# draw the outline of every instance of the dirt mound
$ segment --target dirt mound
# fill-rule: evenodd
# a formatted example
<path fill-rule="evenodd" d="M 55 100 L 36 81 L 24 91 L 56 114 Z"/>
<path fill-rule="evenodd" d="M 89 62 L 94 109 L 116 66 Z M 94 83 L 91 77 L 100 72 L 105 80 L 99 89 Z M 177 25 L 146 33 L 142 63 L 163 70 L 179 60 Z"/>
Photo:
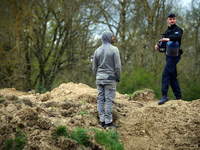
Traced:
<path fill-rule="evenodd" d="M 128 143 L 124 143 L 127 149 L 143 149 L 188 149 L 186 148 L 195 149 L 200 149 L 200 123 L 199 108 L 200 100 L 191 102 L 177 101 L 168 101 L 165 105 L 159 106 L 154 102 L 150 102 L 143 107 L 139 109 L 132 109 L 123 119 L 119 120 L 119 125 L 124 127 L 119 129 L 119 133 L 120 132 L 124 141 L 133 141 Z"/>
<path fill-rule="evenodd" d="M 56 141 L 51 138 L 52 134 L 58 126 L 62 125 L 66 126 L 69 133 L 80 126 L 90 130 L 95 127 L 103 130 L 99 124 L 98 114 L 96 105 L 97 97 L 97 90 L 83 84 L 75 84 L 71 82 L 66 84 L 64 83 L 50 92 L 47 92 L 43 94 L 35 93 L 35 91 L 25 92 L 21 92 L 14 89 L 0 89 L 0 149 L 4 149 L 7 139 L 15 139 L 20 128 L 27 137 L 25 150 L 37 149 L 40 150 L 46 149 L 47 150 L 53 149 L 57 150 L 72 149 L 76 150 L 81 149 L 81 146 L 75 141 L 69 138 L 58 138 Z M 139 91 L 131 98 L 126 95 L 124 95 L 117 93 L 113 112 L 114 122 L 119 125 L 118 131 L 122 142 L 126 150 L 141 149 L 200 149 L 200 100 L 196 100 L 191 102 L 181 101 L 169 101 L 160 107 L 154 97 L 153 91 L 146 89 L 143 91 Z M 95 144 L 94 136 L 91 132 L 91 137 L 90 141 L 91 147 L 86 149 L 94 149 L 99 150 L 104 148 L 96 143 Z"/>
<path fill-rule="evenodd" d="M 154 100 L 155 95 L 153 91 L 154 90 L 147 89 L 143 89 L 145 90 L 137 91 L 134 93 L 133 94 L 130 98 L 130 100 L 138 101 L 142 102 L 146 102 Z"/>

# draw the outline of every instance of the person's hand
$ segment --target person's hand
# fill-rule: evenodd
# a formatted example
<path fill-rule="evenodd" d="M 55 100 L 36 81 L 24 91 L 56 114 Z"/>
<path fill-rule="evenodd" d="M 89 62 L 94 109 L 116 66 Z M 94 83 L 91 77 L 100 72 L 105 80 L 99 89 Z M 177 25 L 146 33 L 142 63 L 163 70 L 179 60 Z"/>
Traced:
<path fill-rule="evenodd" d="M 158 50 L 158 44 L 155 45 L 155 50 Z"/>
<path fill-rule="evenodd" d="M 170 41 L 170 39 L 168 38 L 164 38 L 162 39 L 163 43 L 165 41 Z"/>

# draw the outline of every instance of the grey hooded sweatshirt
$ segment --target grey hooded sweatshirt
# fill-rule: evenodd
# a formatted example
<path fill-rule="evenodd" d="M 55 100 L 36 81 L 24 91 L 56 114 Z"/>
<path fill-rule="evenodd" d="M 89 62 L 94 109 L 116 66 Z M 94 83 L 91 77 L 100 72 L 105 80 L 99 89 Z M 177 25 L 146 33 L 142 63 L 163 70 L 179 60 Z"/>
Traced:
<path fill-rule="evenodd" d="M 118 82 L 120 81 L 121 75 L 121 62 L 118 48 L 113 46 L 111 43 L 112 37 L 113 37 L 113 33 L 109 31 L 104 31 L 102 34 L 102 45 L 94 52 L 93 65 L 93 71 L 96 77 L 96 80 L 114 80 Z"/>

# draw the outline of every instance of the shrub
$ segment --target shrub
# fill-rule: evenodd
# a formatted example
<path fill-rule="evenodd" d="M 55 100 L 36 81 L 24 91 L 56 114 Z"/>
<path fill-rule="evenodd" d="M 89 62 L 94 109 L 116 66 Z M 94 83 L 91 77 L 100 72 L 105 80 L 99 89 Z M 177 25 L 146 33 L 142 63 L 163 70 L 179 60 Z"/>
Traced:
<path fill-rule="evenodd" d="M 187 79 L 185 83 L 186 83 L 184 87 L 180 89 L 182 89 L 182 95 L 183 99 L 188 101 L 195 100 L 200 98 L 200 91 L 199 93 L 200 85 L 200 80 L 198 79 L 194 80 L 190 79 Z"/>
<path fill-rule="evenodd" d="M 15 150 L 22 150 L 24 147 L 26 143 L 27 137 L 24 133 L 21 133 L 23 132 L 19 129 L 17 129 L 17 137 L 15 139 Z"/>
<path fill-rule="evenodd" d="M 143 69 L 145 68 L 135 66 L 131 71 L 132 72 L 127 72 L 123 73 L 121 80 L 118 85 L 117 88 L 118 91 L 123 94 L 131 94 L 135 91 L 140 90 L 145 88 L 149 88 L 153 89 L 157 83 L 156 77 L 154 73 L 147 69 Z"/>
<path fill-rule="evenodd" d="M 103 131 L 101 131 L 97 129 L 93 130 L 95 131 L 95 141 L 102 145 L 104 145 L 107 149 L 112 150 L 124 150 L 124 148 L 122 144 L 120 143 L 119 138 L 119 133 L 113 130 L 113 129 L 107 131 L 109 132 Z"/>
<path fill-rule="evenodd" d="M 57 127 L 56 131 L 53 133 L 52 138 L 55 139 L 56 139 L 60 136 L 68 137 L 68 132 L 67 134 L 66 126 L 61 126 Z"/>
<path fill-rule="evenodd" d="M 84 146 L 87 147 L 90 145 L 89 138 L 90 138 L 88 134 L 88 131 L 86 129 L 79 127 L 77 130 L 73 131 L 72 131 L 71 135 L 71 139 L 72 139 L 78 142 L 79 144 Z"/>
<path fill-rule="evenodd" d="M 7 139 L 5 143 L 5 149 L 8 150 L 13 150 L 11 149 L 18 150 L 22 150 L 26 144 L 27 136 L 20 130 L 22 129 L 17 128 L 16 133 L 16 138 L 14 140 L 11 138 Z"/>
<path fill-rule="evenodd" d="M 153 90 L 156 98 L 160 98 L 162 94 L 161 88 L 162 76 L 163 69 L 162 69 L 155 73 L 152 71 L 148 69 L 144 69 L 144 68 L 138 66 L 134 66 L 131 71 L 123 72 L 121 80 L 117 87 L 117 90 L 122 94 L 129 94 L 130 96 L 136 91 L 141 90 L 147 88 L 149 88 Z M 179 82 L 182 93 L 182 99 L 185 100 L 189 101 L 199 99 L 200 97 L 199 88 L 200 90 L 200 78 L 196 75 L 189 75 L 189 77 L 186 76 L 182 74 L 177 77 L 180 78 Z M 175 97 L 171 88 L 169 85 L 168 96 L 171 99 L 175 98 Z"/>
<path fill-rule="evenodd" d="M 13 146 L 13 140 L 14 139 L 10 138 L 6 140 L 5 145 L 5 150 L 11 150 Z"/>

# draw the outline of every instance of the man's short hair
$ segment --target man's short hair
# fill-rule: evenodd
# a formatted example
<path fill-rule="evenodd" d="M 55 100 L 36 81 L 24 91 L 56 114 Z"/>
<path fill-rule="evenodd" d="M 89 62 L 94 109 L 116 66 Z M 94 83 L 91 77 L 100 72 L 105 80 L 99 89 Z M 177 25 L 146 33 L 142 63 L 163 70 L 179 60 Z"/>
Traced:
<path fill-rule="evenodd" d="M 172 18 L 176 17 L 175 14 L 173 14 L 172 12 L 168 14 L 168 18 Z"/>

